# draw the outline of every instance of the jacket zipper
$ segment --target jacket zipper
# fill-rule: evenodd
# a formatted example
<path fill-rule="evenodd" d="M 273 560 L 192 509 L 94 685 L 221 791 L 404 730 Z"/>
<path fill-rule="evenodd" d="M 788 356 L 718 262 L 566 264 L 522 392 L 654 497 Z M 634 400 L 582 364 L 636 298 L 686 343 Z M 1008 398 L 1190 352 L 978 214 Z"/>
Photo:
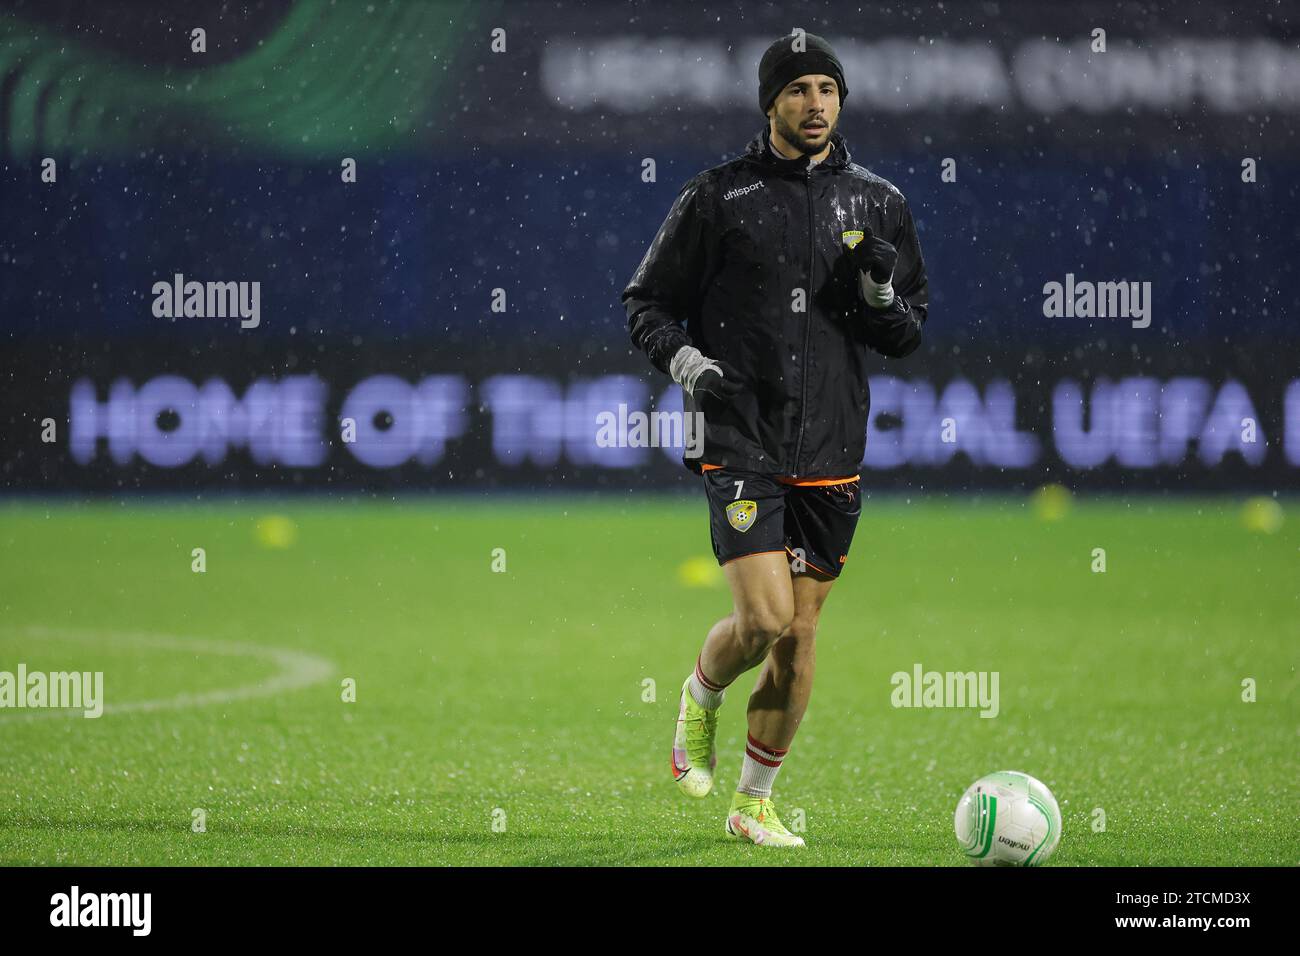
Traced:
<path fill-rule="evenodd" d="M 801 380 L 802 390 L 800 424 L 796 446 L 792 477 L 798 477 L 800 466 L 800 459 L 806 423 L 807 393 L 807 358 L 810 338 L 812 297 L 815 262 L 815 250 L 814 209 L 811 188 L 811 181 L 813 166 L 809 166 L 805 174 L 805 182 L 808 205 L 809 237 L 809 262 L 807 295 L 805 301 L 805 333 L 801 366 Z"/>

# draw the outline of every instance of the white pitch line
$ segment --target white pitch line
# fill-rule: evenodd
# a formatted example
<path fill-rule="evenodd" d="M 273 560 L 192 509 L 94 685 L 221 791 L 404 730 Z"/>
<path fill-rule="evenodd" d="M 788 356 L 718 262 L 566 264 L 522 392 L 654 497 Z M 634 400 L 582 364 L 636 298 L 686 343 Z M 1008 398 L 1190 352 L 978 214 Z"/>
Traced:
<path fill-rule="evenodd" d="M 105 702 L 103 715 L 153 712 L 175 709 L 185 709 L 273 696 L 305 688 L 325 680 L 334 672 L 334 664 L 327 659 L 302 651 L 229 642 L 187 639 L 161 634 L 105 631 L 99 632 L 33 626 L 18 632 L 36 639 L 49 638 L 92 641 L 107 640 L 118 645 L 235 657 L 252 657 L 269 661 L 277 665 L 279 672 L 258 683 L 195 693 L 182 693 L 173 697 L 117 703 Z M 0 709 L 0 719 L 39 719 L 43 717 L 83 717 L 83 711 L 78 709 L 26 709 L 9 713 L 9 708 Z M 106 680 L 105 697 L 110 694 Z"/>

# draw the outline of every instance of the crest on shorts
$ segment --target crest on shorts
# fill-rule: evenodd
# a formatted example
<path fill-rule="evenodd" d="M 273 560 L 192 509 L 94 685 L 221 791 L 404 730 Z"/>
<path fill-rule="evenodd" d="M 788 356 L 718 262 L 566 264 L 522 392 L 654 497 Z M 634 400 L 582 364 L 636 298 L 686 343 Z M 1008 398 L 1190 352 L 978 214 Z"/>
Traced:
<path fill-rule="evenodd" d="M 842 232 L 842 241 L 844 245 L 851 249 L 864 239 L 864 232 L 861 230 L 850 230 Z"/>
<path fill-rule="evenodd" d="M 745 532 L 753 525 L 757 510 L 757 503 L 752 500 L 738 500 L 728 504 L 726 508 L 727 520 L 734 529 L 740 532 Z"/>

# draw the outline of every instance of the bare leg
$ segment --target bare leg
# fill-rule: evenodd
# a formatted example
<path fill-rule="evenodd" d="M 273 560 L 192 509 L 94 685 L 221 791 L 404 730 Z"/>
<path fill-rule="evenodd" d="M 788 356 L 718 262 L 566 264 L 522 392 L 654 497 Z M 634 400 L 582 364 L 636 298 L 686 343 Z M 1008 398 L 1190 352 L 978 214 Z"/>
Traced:
<path fill-rule="evenodd" d="M 728 685 L 743 673 L 761 663 L 770 649 L 794 618 L 795 601 L 789 564 L 783 551 L 746 556 L 727 563 L 724 568 L 733 596 L 733 612 L 715 624 L 709 632 L 700 655 L 700 668 L 709 680 L 720 685 Z"/>
<path fill-rule="evenodd" d="M 772 748 L 788 749 L 795 736 L 811 695 L 815 666 L 814 640 L 820 611 L 835 580 L 815 572 L 793 576 L 795 611 L 791 624 L 772 646 L 748 703 L 748 729 L 751 736 Z"/>
<path fill-rule="evenodd" d="M 710 681 L 726 686 L 747 670 L 765 662 L 748 704 L 749 733 L 756 739 L 776 749 L 789 749 L 810 699 L 815 665 L 814 641 L 819 614 L 835 580 L 813 570 L 794 576 L 783 553 L 767 553 L 740 558 L 724 566 L 734 598 L 734 612 L 716 623 L 710 631 L 701 654 L 701 669 Z"/>

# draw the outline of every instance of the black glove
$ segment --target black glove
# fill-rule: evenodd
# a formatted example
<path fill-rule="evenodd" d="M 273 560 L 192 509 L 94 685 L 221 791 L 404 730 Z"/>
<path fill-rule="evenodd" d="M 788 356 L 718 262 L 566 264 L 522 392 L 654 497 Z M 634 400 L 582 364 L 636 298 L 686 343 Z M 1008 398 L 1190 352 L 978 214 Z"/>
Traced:
<path fill-rule="evenodd" d="M 724 405 L 729 404 L 744 391 L 739 374 L 732 366 L 722 360 L 712 359 L 711 362 L 721 370 L 721 374 L 708 367 L 698 375 L 691 395 L 702 408 L 709 402 L 715 402 Z"/>
<path fill-rule="evenodd" d="M 870 228 L 866 226 L 862 240 L 847 251 L 853 265 L 861 272 L 869 274 L 873 281 L 882 285 L 890 281 L 894 272 L 898 257 L 897 249 L 890 243 L 877 237 Z"/>

